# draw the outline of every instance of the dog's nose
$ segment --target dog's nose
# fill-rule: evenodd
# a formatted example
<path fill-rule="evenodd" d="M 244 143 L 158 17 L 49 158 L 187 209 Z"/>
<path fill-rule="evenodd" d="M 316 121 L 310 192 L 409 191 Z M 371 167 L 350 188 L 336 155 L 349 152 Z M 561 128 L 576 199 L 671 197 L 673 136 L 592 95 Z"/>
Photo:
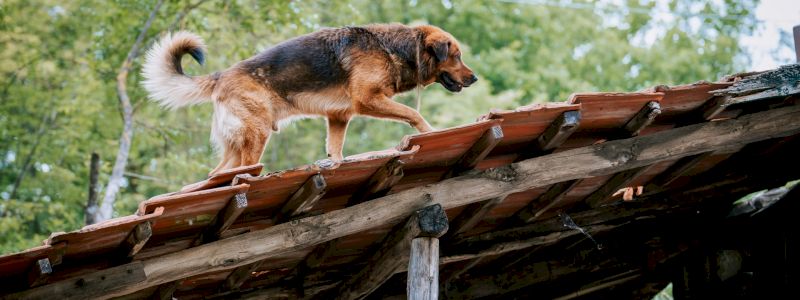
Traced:
<path fill-rule="evenodd" d="M 474 83 L 479 79 L 473 74 L 472 76 L 471 74 L 471 78 L 470 76 L 467 81 L 468 85 L 470 85 Z"/>

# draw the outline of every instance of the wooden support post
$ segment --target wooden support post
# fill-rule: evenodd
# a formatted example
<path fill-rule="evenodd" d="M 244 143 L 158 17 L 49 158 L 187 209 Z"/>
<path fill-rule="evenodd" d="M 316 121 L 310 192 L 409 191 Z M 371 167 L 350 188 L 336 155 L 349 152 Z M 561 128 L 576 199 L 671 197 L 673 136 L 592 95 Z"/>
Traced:
<path fill-rule="evenodd" d="M 591 207 L 597 207 L 605 203 L 603 201 L 608 198 L 614 193 L 620 189 L 625 187 L 634 179 L 645 172 L 650 166 L 643 166 L 623 171 L 618 173 L 613 176 L 599 188 L 587 197 L 583 201 Z"/>
<path fill-rule="evenodd" d="M 517 212 L 515 216 L 511 218 L 512 222 L 512 225 L 531 223 L 537 219 L 544 213 L 560 202 L 567 193 L 577 186 L 580 180 L 570 180 L 552 185 L 546 192 L 533 201 L 532 201 L 524 208 Z"/>
<path fill-rule="evenodd" d="M 447 217 L 441 205 L 435 204 L 414 212 L 402 226 L 396 227 L 384 240 L 379 249 L 368 258 L 367 266 L 349 279 L 340 288 L 337 294 L 340 299 L 362 299 L 378 288 L 395 273 L 409 262 L 409 253 L 411 249 L 412 239 L 419 238 L 437 238 L 437 256 L 438 254 L 438 238 L 448 230 Z M 433 243 L 428 240 L 429 250 Z M 425 240 L 417 243 L 426 244 Z M 429 258 L 424 261 L 431 262 Z M 422 244 L 418 247 L 425 248 Z M 419 260 L 419 264 L 424 262 Z"/>
<path fill-rule="evenodd" d="M 377 170 L 370 178 L 363 187 L 356 191 L 351 197 L 348 202 L 348 206 L 352 206 L 363 202 L 372 199 L 386 195 L 397 182 L 404 176 L 403 169 L 403 162 L 398 159 L 400 158 L 393 158 L 382 167 Z"/>
<path fill-rule="evenodd" d="M 43 258 L 36 261 L 28 272 L 27 278 L 29 287 L 33 287 L 38 286 L 46 282 L 49 276 L 52 272 L 52 267 L 49 258 Z"/>
<path fill-rule="evenodd" d="M 439 274 L 439 239 L 435 237 L 416 237 L 411 242 L 410 256 L 408 267 L 407 292 L 407 299 L 414 300 L 434 300 L 438 298 L 439 290 L 439 284 L 438 280 Z"/>
<path fill-rule="evenodd" d="M 156 290 L 150 297 L 151 300 L 173 300 L 173 295 L 176 290 L 178 286 L 178 281 L 174 281 L 172 282 L 160 285 Z"/>
<path fill-rule="evenodd" d="M 321 174 L 317 174 L 310 177 L 289 199 L 283 206 L 274 218 L 274 223 L 276 224 L 281 223 L 308 211 L 322 198 L 327 191 L 326 190 L 327 184 Z"/>
<path fill-rule="evenodd" d="M 655 101 L 650 101 L 632 118 L 625 124 L 623 128 L 625 133 L 628 137 L 637 136 L 641 130 L 650 125 L 653 121 L 661 112 L 660 104 Z"/>
<path fill-rule="evenodd" d="M 485 132 L 465 153 L 451 168 L 448 172 L 443 175 L 443 179 L 449 178 L 466 171 L 471 170 L 491 152 L 498 143 L 502 140 L 503 136 L 502 127 L 498 125 L 492 127 Z"/>
<path fill-rule="evenodd" d="M 122 243 L 120 246 L 120 251 L 123 257 L 127 258 L 131 258 L 135 255 L 141 250 L 152 235 L 152 225 L 150 221 L 148 221 L 137 224 Z"/>
<path fill-rule="evenodd" d="M 501 197 L 497 197 L 481 202 L 474 203 L 467 205 L 457 217 L 452 221 L 450 226 L 452 229 L 448 231 L 448 236 L 455 238 L 465 233 L 471 229 L 491 211 L 494 207 L 503 202 L 506 197 L 502 195 Z"/>
<path fill-rule="evenodd" d="M 534 152 L 539 153 L 548 153 L 561 145 L 572 133 L 576 131 L 580 123 L 581 115 L 579 110 L 575 110 L 573 111 L 567 111 L 563 113 L 552 123 L 548 127 L 536 140 L 534 146 L 535 147 Z"/>

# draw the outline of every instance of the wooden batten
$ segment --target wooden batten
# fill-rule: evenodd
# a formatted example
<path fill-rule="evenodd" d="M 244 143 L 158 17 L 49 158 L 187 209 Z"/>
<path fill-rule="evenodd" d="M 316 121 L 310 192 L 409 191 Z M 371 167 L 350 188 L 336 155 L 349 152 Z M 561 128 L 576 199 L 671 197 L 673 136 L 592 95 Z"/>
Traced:
<path fill-rule="evenodd" d="M 253 271 L 254 272 L 261 266 L 262 262 L 260 261 L 258 262 L 238 267 L 233 270 L 228 276 L 220 288 L 221 291 L 227 291 L 239 289 L 252 275 Z"/>
<path fill-rule="evenodd" d="M 652 179 L 645 189 L 647 191 L 658 191 L 662 190 L 667 186 L 693 168 L 699 163 L 711 156 L 714 152 L 707 152 L 682 158 L 674 163 L 669 168 Z"/>
<path fill-rule="evenodd" d="M 543 214 L 559 203 L 567 193 L 568 193 L 582 181 L 580 180 L 570 180 L 568 181 L 560 182 L 553 185 L 543 194 L 533 201 L 530 202 L 527 206 L 516 213 L 516 215 L 511 218 L 511 225 L 530 223 L 538 219 Z"/>
<path fill-rule="evenodd" d="M 27 279 L 29 287 L 33 287 L 41 285 L 46 282 L 50 274 L 53 272 L 51 263 L 48 258 L 42 258 L 35 261 L 33 265 L 28 272 Z"/>
<path fill-rule="evenodd" d="M 732 98 L 728 96 L 716 96 L 708 100 L 700 107 L 699 112 L 700 116 L 702 120 L 712 120 L 718 116 L 729 104 Z"/>
<path fill-rule="evenodd" d="M 572 111 L 567 111 L 563 113 L 547 127 L 547 129 L 535 140 L 533 153 L 548 153 L 561 145 L 571 134 L 577 130 L 580 124 L 581 115 L 579 110 L 574 110 Z"/>
<path fill-rule="evenodd" d="M 448 226 L 447 217 L 441 205 L 435 204 L 414 212 L 407 221 L 394 229 L 384 240 L 377 251 L 371 253 L 367 259 L 366 267 L 355 274 L 340 287 L 337 294 L 339 299 L 362 299 L 378 288 L 394 274 L 408 263 L 412 240 L 419 237 L 436 239 L 447 232 Z"/>
<path fill-rule="evenodd" d="M 486 158 L 486 157 L 503 138 L 502 126 L 497 125 L 490 128 L 468 149 L 450 169 L 450 170 L 441 177 L 444 179 L 449 178 L 466 171 L 471 170 L 481 161 Z"/>
<path fill-rule="evenodd" d="M 620 189 L 625 187 L 633 180 L 645 172 L 650 166 L 644 166 L 627 170 L 618 173 L 613 176 L 599 188 L 591 194 L 585 198 L 583 202 L 587 204 L 591 207 L 597 207 L 604 204 L 604 200 L 610 197 L 614 193 Z"/>
<path fill-rule="evenodd" d="M 149 221 L 148 221 L 137 224 L 124 240 L 120 246 L 120 252 L 123 253 L 123 257 L 127 258 L 131 258 L 139 252 L 144 246 L 152 235 L 152 223 Z"/>
<path fill-rule="evenodd" d="M 650 125 L 661 112 L 661 107 L 659 103 L 660 102 L 652 101 L 646 104 L 639 112 L 624 125 L 623 129 L 626 135 L 629 137 L 638 135 L 640 131 Z"/>
<path fill-rule="evenodd" d="M 324 196 L 327 191 L 327 184 L 324 178 L 321 174 L 317 174 L 310 177 L 289 199 L 283 206 L 274 218 L 274 223 L 276 224 L 281 223 L 308 211 Z"/>
<path fill-rule="evenodd" d="M 248 204 L 247 198 L 245 193 L 238 193 L 232 197 L 223 209 L 218 214 L 212 222 L 195 242 L 194 244 L 197 245 L 211 242 L 219 239 L 223 232 L 227 230 L 245 210 L 247 208 Z"/>
<path fill-rule="evenodd" d="M 351 197 L 348 202 L 348 206 L 356 205 L 365 201 L 386 195 L 397 182 L 404 176 L 403 169 L 404 163 L 398 158 L 393 158 L 383 166 L 376 171 L 367 181 L 362 188 L 358 189 Z"/>
<path fill-rule="evenodd" d="M 469 231 L 483 219 L 492 209 L 505 200 L 505 195 L 500 197 L 496 197 L 482 202 L 473 203 L 466 206 L 462 211 L 454 220 L 450 222 L 450 230 L 447 232 L 449 237 L 455 238 Z"/>
<path fill-rule="evenodd" d="M 178 281 L 174 281 L 172 282 L 160 285 L 156 290 L 150 297 L 151 300 L 173 300 L 173 295 L 176 290 L 178 286 Z"/>

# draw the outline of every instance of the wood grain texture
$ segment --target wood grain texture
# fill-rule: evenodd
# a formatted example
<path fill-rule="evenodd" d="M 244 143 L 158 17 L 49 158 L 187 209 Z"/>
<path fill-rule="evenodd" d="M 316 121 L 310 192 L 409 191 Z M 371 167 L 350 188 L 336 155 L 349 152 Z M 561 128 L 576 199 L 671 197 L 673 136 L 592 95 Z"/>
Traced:
<path fill-rule="evenodd" d="M 448 171 L 441 177 L 444 179 L 452 177 L 456 175 L 475 168 L 479 162 L 483 160 L 495 147 L 503 138 L 503 132 L 501 126 L 497 125 L 492 127 L 483 134 Z"/>
<path fill-rule="evenodd" d="M 415 238 L 411 241 L 410 256 L 407 269 L 408 270 L 407 289 L 407 299 L 412 300 L 433 300 L 438 299 L 439 289 L 438 279 L 439 275 L 439 239 L 434 237 L 420 237 Z"/>
<path fill-rule="evenodd" d="M 611 174 L 663 161 L 772 138 L 785 137 L 800 133 L 800 106 L 791 106 L 742 116 L 736 119 L 692 125 L 632 138 L 568 150 L 515 163 L 505 167 L 491 169 L 446 180 L 439 183 L 409 189 L 351 207 L 274 226 L 263 230 L 251 232 L 194 248 L 144 260 L 146 280 L 134 283 L 122 283 L 107 287 L 103 298 L 121 295 L 174 280 L 204 273 L 230 269 L 284 253 L 295 251 L 368 229 L 397 223 L 414 211 L 438 202 L 446 209 L 568 180 Z"/>

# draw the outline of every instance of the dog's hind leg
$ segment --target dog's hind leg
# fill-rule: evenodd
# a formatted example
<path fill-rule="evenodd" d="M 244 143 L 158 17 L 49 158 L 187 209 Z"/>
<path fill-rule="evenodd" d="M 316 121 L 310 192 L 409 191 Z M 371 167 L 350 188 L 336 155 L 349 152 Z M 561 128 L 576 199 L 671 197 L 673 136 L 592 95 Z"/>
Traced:
<path fill-rule="evenodd" d="M 271 127 L 265 126 L 260 126 L 246 131 L 243 146 L 240 152 L 239 161 L 239 166 L 246 166 L 256 164 L 260 161 L 267 143 L 269 140 Z"/>
<path fill-rule="evenodd" d="M 229 165 L 231 165 L 234 158 L 238 156 L 236 151 L 232 150 L 227 144 L 224 148 L 222 157 L 218 165 L 209 173 L 209 177 L 214 175 L 226 169 L 230 168 Z"/>

